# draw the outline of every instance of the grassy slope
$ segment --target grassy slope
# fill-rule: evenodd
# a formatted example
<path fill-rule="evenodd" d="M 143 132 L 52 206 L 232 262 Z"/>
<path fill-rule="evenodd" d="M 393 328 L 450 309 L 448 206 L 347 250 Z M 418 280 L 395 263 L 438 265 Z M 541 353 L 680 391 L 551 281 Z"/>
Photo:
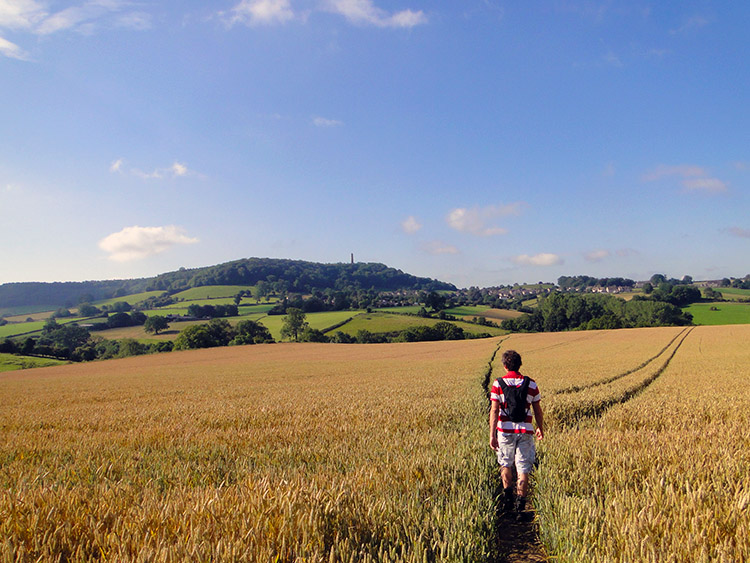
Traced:
<path fill-rule="evenodd" d="M 177 299 L 191 300 L 226 298 L 231 298 L 241 291 L 252 291 L 254 286 L 222 285 L 217 286 L 205 286 L 192 288 L 175 294 L 172 296 Z"/>
<path fill-rule="evenodd" d="M 693 304 L 683 310 L 693 314 L 693 322 L 698 325 L 715 325 L 738 324 L 750 324 L 750 304 L 742 303 L 717 302 L 713 303 L 701 303 Z M 716 308 L 716 312 L 711 310 L 712 306 Z"/>
<path fill-rule="evenodd" d="M 337 329 L 353 336 L 360 330 L 366 330 L 372 333 L 394 332 L 417 326 L 432 326 L 441 320 L 437 319 L 424 318 L 412 316 L 375 312 L 358 314 L 351 322 Z M 481 326 L 459 321 L 453 323 L 471 333 L 488 333 L 494 335 L 504 334 L 505 332 L 498 328 Z"/>
<path fill-rule="evenodd" d="M 0 372 L 15 371 L 15 370 L 62 365 L 68 363 L 64 361 L 52 359 L 13 355 L 11 354 L 0 353 Z"/>

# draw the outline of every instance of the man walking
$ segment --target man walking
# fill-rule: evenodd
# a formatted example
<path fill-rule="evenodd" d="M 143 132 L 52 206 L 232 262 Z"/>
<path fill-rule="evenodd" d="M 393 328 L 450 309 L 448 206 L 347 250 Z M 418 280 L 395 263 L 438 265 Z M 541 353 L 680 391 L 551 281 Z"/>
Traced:
<path fill-rule="evenodd" d="M 504 491 L 503 511 L 508 514 L 514 510 L 513 470 L 514 465 L 517 473 L 515 509 L 517 519 L 523 520 L 529 485 L 529 478 L 535 459 L 535 447 L 534 436 L 541 440 L 544 434 L 543 417 L 540 401 L 541 397 L 536 381 L 519 373 L 522 363 L 520 354 L 513 350 L 506 350 L 502 355 L 502 362 L 507 372 L 504 376 L 495 380 L 490 392 L 491 406 L 489 419 L 491 448 L 496 451 L 498 461 L 501 467 L 501 475 Z M 533 419 L 536 423 L 536 431 L 532 423 L 532 410 Z"/>

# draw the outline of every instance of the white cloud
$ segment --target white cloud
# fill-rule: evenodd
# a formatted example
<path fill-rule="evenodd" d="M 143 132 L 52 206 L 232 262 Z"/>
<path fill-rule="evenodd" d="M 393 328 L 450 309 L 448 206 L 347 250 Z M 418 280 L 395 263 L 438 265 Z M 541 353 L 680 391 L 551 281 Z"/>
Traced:
<path fill-rule="evenodd" d="M 151 15 L 144 12 L 132 12 L 119 16 L 116 20 L 116 24 L 118 27 L 142 31 L 152 29 L 152 19 Z"/>
<path fill-rule="evenodd" d="M 85 34 L 92 34 L 101 22 L 140 30 L 150 28 L 150 16 L 143 12 L 126 13 L 118 15 L 116 20 L 107 17 L 114 13 L 120 12 L 130 4 L 129 0 L 88 0 L 78 5 L 70 6 L 51 14 L 44 5 L 34 0 L 0 0 L 0 29 L 20 30 L 37 35 L 48 35 L 67 30 L 72 30 Z M 0 37 L 0 55 L 23 60 L 31 60 L 21 47 Z"/>
<path fill-rule="evenodd" d="M 699 15 L 688 18 L 679 28 L 670 30 L 670 34 L 674 35 L 683 33 L 702 28 L 710 23 L 708 19 Z"/>
<path fill-rule="evenodd" d="M 422 224 L 413 216 L 408 216 L 401 224 L 402 230 L 407 234 L 413 234 L 417 232 L 422 228 Z"/>
<path fill-rule="evenodd" d="M 236 23 L 240 23 L 251 26 L 258 25 L 270 25 L 280 23 L 285 23 L 295 18 L 295 14 L 290 5 L 289 0 L 243 0 L 231 10 L 231 15 L 228 22 L 231 26 Z"/>
<path fill-rule="evenodd" d="M 127 227 L 118 232 L 109 235 L 99 242 L 99 248 L 110 254 L 109 259 L 113 261 L 124 262 L 142 259 L 165 251 L 178 244 L 193 244 L 198 242 L 198 238 L 191 238 L 187 236 L 182 228 L 172 225 L 159 227 L 141 227 L 137 226 Z"/>
<path fill-rule="evenodd" d="M 122 158 L 121 158 L 112 162 L 109 168 L 110 172 L 117 173 L 121 173 L 122 171 L 122 166 L 124 162 Z"/>
<path fill-rule="evenodd" d="M 354 24 L 367 24 L 379 27 L 410 28 L 427 23 L 427 18 L 423 11 L 405 10 L 391 14 L 374 5 L 372 0 L 328 0 L 327 4 L 330 11 L 341 15 Z"/>
<path fill-rule="evenodd" d="M 492 205 L 481 208 L 480 207 L 466 208 L 456 208 L 450 211 L 446 219 L 449 226 L 457 231 L 469 233 L 478 236 L 489 236 L 505 234 L 508 232 L 505 228 L 497 226 L 488 225 L 488 223 L 498 218 L 513 215 L 519 215 L 523 204 L 519 202 L 506 205 Z"/>
<path fill-rule="evenodd" d="M 21 60 L 29 60 L 29 55 L 21 48 L 17 45 L 1 37 L 0 38 L 0 54 L 7 57 L 16 59 Z"/>
<path fill-rule="evenodd" d="M 31 28 L 44 18 L 47 14 L 42 5 L 32 0 L 0 0 L 0 28 L 17 29 L 27 29 Z"/>
<path fill-rule="evenodd" d="M 132 169 L 131 173 L 136 176 L 145 179 L 160 179 L 166 177 L 170 177 L 174 178 L 197 175 L 200 175 L 194 171 L 189 169 L 186 164 L 175 161 L 171 166 L 163 168 L 157 168 L 150 172 L 145 172 L 138 169 Z M 116 170 L 112 168 L 119 163 L 121 167 L 121 159 L 113 164 L 110 170 L 114 172 L 119 170 L 119 166 Z"/>
<path fill-rule="evenodd" d="M 685 191 L 700 191 L 717 193 L 718 192 L 723 192 L 727 190 L 727 184 L 721 180 L 709 176 L 709 172 L 703 167 L 692 165 L 685 165 L 671 166 L 661 165 L 641 177 L 644 182 L 649 182 L 658 181 L 665 178 L 680 178 L 680 183 Z"/>
<path fill-rule="evenodd" d="M 170 169 L 174 176 L 179 177 L 187 175 L 189 171 L 186 165 L 178 162 L 174 162 Z"/>
<path fill-rule="evenodd" d="M 727 185 L 721 180 L 714 178 L 697 178 L 695 179 L 685 180 L 682 182 L 683 186 L 686 190 L 693 191 L 722 192 L 727 190 Z"/>
<path fill-rule="evenodd" d="M 550 253 L 541 253 L 532 256 L 524 254 L 512 258 L 513 262 L 520 265 L 547 266 L 550 266 L 562 264 L 563 260 L 559 255 Z"/>
<path fill-rule="evenodd" d="M 705 169 L 701 167 L 692 165 L 682 165 L 674 166 L 660 165 L 644 175 L 642 179 L 647 182 L 659 180 L 665 177 L 669 177 L 678 176 L 684 178 L 700 176 L 705 176 L 707 173 Z"/>
<path fill-rule="evenodd" d="M 333 119 L 329 119 L 321 117 L 314 117 L 311 122 L 317 127 L 335 127 L 342 126 L 344 122 L 337 120 Z"/>
<path fill-rule="evenodd" d="M 599 249 L 586 253 L 584 256 L 585 260 L 589 262 L 599 262 L 607 258 L 611 255 L 610 251 L 603 249 Z"/>
<path fill-rule="evenodd" d="M 750 229 L 744 229 L 737 227 L 732 227 L 727 230 L 732 234 L 732 235 L 737 237 L 744 238 L 750 238 Z"/>
<path fill-rule="evenodd" d="M 446 254 L 453 255 L 461 253 L 455 246 L 444 243 L 441 241 L 430 241 L 422 245 L 422 250 L 428 254 L 437 255 L 441 255 Z"/>

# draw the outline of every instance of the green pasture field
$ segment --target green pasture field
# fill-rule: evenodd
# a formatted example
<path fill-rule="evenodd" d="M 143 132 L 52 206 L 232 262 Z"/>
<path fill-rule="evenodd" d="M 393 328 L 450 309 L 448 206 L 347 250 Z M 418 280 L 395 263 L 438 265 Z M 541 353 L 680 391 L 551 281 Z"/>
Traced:
<path fill-rule="evenodd" d="M 411 327 L 422 326 L 432 326 L 441 321 L 437 319 L 384 313 L 379 312 L 363 313 L 358 315 L 350 322 L 337 329 L 347 334 L 355 336 L 359 330 L 366 330 L 372 333 L 381 333 L 401 331 Z M 494 336 L 505 334 L 508 332 L 492 327 L 487 327 L 459 321 L 452 322 L 471 334 L 488 333 Z"/>
<path fill-rule="evenodd" d="M 716 289 L 721 293 L 723 298 L 729 300 L 750 299 L 750 290 L 743 289 L 737 288 L 720 288 Z"/>
<path fill-rule="evenodd" d="M 154 291 L 151 291 L 128 295 L 99 301 L 92 304 L 98 307 L 109 305 L 119 302 L 126 302 L 131 305 L 133 305 L 141 301 L 143 301 L 151 297 L 156 297 L 166 293 L 162 290 L 158 290 Z"/>
<path fill-rule="evenodd" d="M 45 367 L 65 364 L 69 362 L 54 359 L 40 358 L 25 356 L 21 356 L 10 354 L 0 353 L 0 372 L 4 372 L 41 367 Z"/>
<path fill-rule="evenodd" d="M 54 311 L 52 310 L 43 311 L 29 314 L 22 314 L 11 316 L 6 316 L 5 319 L 10 322 L 26 322 L 27 319 L 30 318 L 35 321 L 42 321 L 47 319 L 53 315 Z"/>
<path fill-rule="evenodd" d="M 200 299 L 182 300 L 175 304 L 170 305 L 165 307 L 183 306 L 186 307 L 190 305 L 198 305 L 202 306 L 207 305 L 215 306 L 222 305 L 234 305 L 235 303 L 233 298 L 223 298 L 202 298 Z M 245 303 L 249 305 L 249 300 L 245 299 Z"/>
<path fill-rule="evenodd" d="M 93 332 L 92 335 L 97 335 L 109 340 L 118 340 L 126 338 L 131 338 L 146 343 L 169 340 L 174 340 L 181 331 L 192 325 L 207 324 L 209 320 L 195 320 L 191 321 L 171 322 L 168 329 L 161 331 L 156 335 L 145 332 L 144 327 L 142 326 L 123 327 Z M 263 312 L 255 314 L 224 318 L 233 326 L 244 320 L 251 320 L 256 321 L 266 316 Z"/>
<path fill-rule="evenodd" d="M 717 325 L 740 324 L 750 324 L 750 304 L 742 303 L 716 302 L 712 303 L 699 303 L 693 304 L 683 309 L 693 315 L 693 322 L 697 325 Z M 712 306 L 718 310 L 711 310 Z"/>
<path fill-rule="evenodd" d="M 11 317 L 20 317 L 20 320 L 25 320 L 27 317 L 36 315 L 41 313 L 42 314 L 56 310 L 60 306 L 50 305 L 38 305 L 34 306 L 1 307 L 0 308 L 0 315 L 4 316 L 10 320 Z"/>
<path fill-rule="evenodd" d="M 311 328 L 323 331 L 328 328 L 346 320 L 346 319 L 357 316 L 362 311 L 354 310 L 338 311 L 311 313 L 306 313 L 306 320 Z M 276 341 L 281 341 L 281 329 L 285 315 L 269 315 L 261 318 L 259 322 L 268 328 Z M 341 328 L 335 330 L 342 330 Z"/>
<path fill-rule="evenodd" d="M 373 311 L 382 312 L 387 312 L 401 314 L 417 314 L 423 306 L 420 305 L 409 305 L 411 306 L 395 307 L 391 307 L 377 308 Z"/>
<path fill-rule="evenodd" d="M 214 286 L 204 286 L 191 288 L 173 295 L 174 298 L 188 301 L 192 301 L 204 299 L 208 299 L 231 298 L 241 291 L 252 291 L 255 286 L 245 285 L 218 285 Z"/>
<path fill-rule="evenodd" d="M 46 321 L 32 321 L 34 322 L 10 323 L 0 327 L 0 338 L 11 337 L 32 332 L 39 331 L 42 329 Z"/>
<path fill-rule="evenodd" d="M 464 306 L 456 307 L 445 309 L 445 313 L 456 316 L 483 316 L 482 314 L 491 308 L 485 305 L 479 306 Z"/>

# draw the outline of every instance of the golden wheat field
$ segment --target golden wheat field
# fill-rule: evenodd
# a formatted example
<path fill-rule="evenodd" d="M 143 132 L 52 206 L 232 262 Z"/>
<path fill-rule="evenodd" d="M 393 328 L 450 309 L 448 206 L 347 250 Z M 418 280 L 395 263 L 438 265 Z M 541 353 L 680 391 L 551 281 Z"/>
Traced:
<path fill-rule="evenodd" d="M 499 376 L 499 351 L 511 347 L 523 354 L 523 371 L 539 382 L 547 429 L 534 478 L 533 502 L 540 536 L 551 561 L 750 561 L 750 390 L 750 326 L 661 328 L 519 335 L 483 340 L 372 345 L 277 344 L 190 351 L 0 374 L 0 561 L 260 561 L 297 562 L 352 561 L 498 561 L 496 534 L 503 534 L 503 521 L 495 517 L 494 503 L 498 474 L 488 446 L 486 380 L 489 361 Z"/>
<path fill-rule="evenodd" d="M 536 477 L 535 504 L 542 540 L 555 561 L 736 562 L 750 560 L 750 326 L 725 326 L 625 331 L 548 335 L 513 336 L 503 344 L 528 350 L 524 367 L 548 393 L 543 401 L 551 425 L 540 449 L 541 462 Z M 611 345 L 620 333 L 627 341 L 635 336 L 634 347 Z M 586 368 L 578 383 L 575 375 L 580 367 Z M 642 365 L 663 347 L 663 351 L 646 365 Z M 574 345 L 574 337 L 584 337 Z"/>
<path fill-rule="evenodd" d="M 481 382 L 497 340 L 472 340 L 449 346 L 438 343 L 379 345 L 276 344 L 193 351 L 20 372 L 0 377 L 0 481 L 0 552 L 3 560 L 216 561 L 363 561 L 486 560 L 492 545 L 492 465 L 487 463 L 484 397 Z"/>

